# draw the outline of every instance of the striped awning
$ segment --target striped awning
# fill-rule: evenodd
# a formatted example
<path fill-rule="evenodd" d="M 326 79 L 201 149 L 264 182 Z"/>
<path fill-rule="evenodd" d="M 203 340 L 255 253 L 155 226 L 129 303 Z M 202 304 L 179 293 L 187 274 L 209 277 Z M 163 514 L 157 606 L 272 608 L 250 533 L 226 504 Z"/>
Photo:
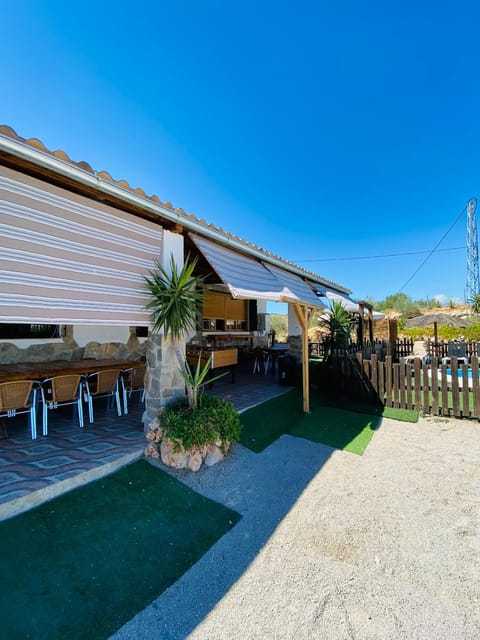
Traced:
<path fill-rule="evenodd" d="M 146 299 L 144 275 L 155 266 L 155 261 L 162 254 L 163 228 L 159 225 L 103 203 L 97 202 L 5 167 L 0 167 L 0 231 L 2 238 L 2 249 L 0 253 L 0 323 L 76 324 L 118 326 L 150 325 L 150 313 L 145 309 Z"/>
<path fill-rule="evenodd" d="M 219 277 L 229 290 L 232 297 L 240 299 L 253 299 L 280 302 L 301 303 L 313 307 L 323 307 L 322 303 L 315 295 L 308 285 L 298 276 L 280 268 L 265 264 L 245 255 L 201 237 L 191 234 L 190 237 Z"/>
<path fill-rule="evenodd" d="M 348 312 L 355 313 L 359 313 L 359 307 L 358 303 L 347 296 L 327 289 L 324 294 L 328 301 L 340 303 Z"/>
<path fill-rule="evenodd" d="M 299 303 L 303 303 L 311 307 L 324 307 L 321 301 L 307 283 L 298 276 L 280 268 L 270 265 L 264 265 L 284 286 L 285 295 L 284 299 L 286 302 Z"/>

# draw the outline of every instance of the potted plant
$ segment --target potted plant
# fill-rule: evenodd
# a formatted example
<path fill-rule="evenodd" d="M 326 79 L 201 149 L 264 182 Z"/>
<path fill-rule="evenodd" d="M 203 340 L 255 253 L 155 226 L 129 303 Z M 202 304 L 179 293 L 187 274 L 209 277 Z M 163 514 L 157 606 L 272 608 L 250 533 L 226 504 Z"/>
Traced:
<path fill-rule="evenodd" d="M 165 336 L 171 336 L 180 367 L 179 372 L 187 388 L 187 402 L 178 402 L 164 409 L 159 416 L 148 428 L 146 455 L 161 458 L 164 463 L 175 468 L 186 468 L 196 471 L 204 461 L 208 466 L 223 459 L 232 442 L 238 441 L 240 433 L 240 423 L 237 412 L 231 404 L 223 400 L 203 396 L 202 392 L 205 385 L 220 377 L 207 379 L 211 362 L 210 358 L 202 368 L 199 356 L 196 367 L 190 368 L 180 348 L 180 341 L 188 331 L 196 326 L 202 298 L 202 294 L 198 287 L 203 278 L 193 275 L 197 261 L 188 257 L 180 270 L 171 255 L 169 271 L 157 262 L 156 269 L 145 276 L 145 283 L 151 298 L 145 307 L 150 311 L 153 322 L 152 331 L 163 330 Z"/>

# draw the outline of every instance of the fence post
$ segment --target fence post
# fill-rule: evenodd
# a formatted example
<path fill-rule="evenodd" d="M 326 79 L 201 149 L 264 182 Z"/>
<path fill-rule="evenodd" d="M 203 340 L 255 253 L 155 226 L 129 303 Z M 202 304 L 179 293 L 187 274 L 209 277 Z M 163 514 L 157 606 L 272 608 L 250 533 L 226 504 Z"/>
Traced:
<path fill-rule="evenodd" d="M 371 358 L 371 378 L 370 382 L 375 396 L 375 400 L 379 399 L 378 398 L 378 365 L 377 358 L 376 354 L 372 353 Z"/>
<path fill-rule="evenodd" d="M 392 368 L 393 356 L 387 356 L 385 363 L 385 384 L 386 388 L 385 393 L 385 406 L 391 407 L 393 406 L 392 401 Z"/>

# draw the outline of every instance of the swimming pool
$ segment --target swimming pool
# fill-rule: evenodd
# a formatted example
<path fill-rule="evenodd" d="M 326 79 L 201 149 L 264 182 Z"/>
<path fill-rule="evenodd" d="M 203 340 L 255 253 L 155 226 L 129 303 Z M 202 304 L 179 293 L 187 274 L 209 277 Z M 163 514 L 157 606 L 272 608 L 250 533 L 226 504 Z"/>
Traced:
<path fill-rule="evenodd" d="M 467 371 L 467 384 L 469 388 L 473 387 L 473 374 L 472 369 L 469 368 Z M 463 369 L 459 368 L 457 371 L 458 384 L 461 389 L 463 386 L 463 379 L 464 381 Z M 452 381 L 452 369 L 448 368 L 446 371 L 446 375 L 447 383 L 450 385 Z M 440 385 L 442 381 L 442 371 L 439 367 L 437 370 L 437 378 Z M 480 369 L 478 372 L 479 380 L 480 383 Z M 431 371 L 429 371 L 429 378 L 431 378 Z"/>
<path fill-rule="evenodd" d="M 463 369 L 458 368 L 457 373 L 459 378 L 462 377 L 463 379 Z M 469 368 L 467 371 L 468 378 L 473 378 L 473 374 L 472 369 Z M 452 371 L 449 367 L 446 371 L 447 375 L 452 375 Z M 441 371 L 439 368 L 439 373 L 441 373 Z M 480 376 L 480 369 L 479 371 L 479 378 Z"/>

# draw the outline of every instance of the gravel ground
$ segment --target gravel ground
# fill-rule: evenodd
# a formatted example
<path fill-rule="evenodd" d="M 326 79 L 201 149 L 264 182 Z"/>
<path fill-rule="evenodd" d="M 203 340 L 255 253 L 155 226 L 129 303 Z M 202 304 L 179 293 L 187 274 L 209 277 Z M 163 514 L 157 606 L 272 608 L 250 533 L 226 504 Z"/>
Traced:
<path fill-rule="evenodd" d="M 244 518 L 167 591 L 114 635 L 115 640 L 192 638 L 197 640 L 254 639 L 351 639 L 358 640 L 415 639 L 478 640 L 480 636 L 480 424 L 473 422 L 424 418 L 416 425 L 384 419 L 363 457 L 285 435 L 259 455 L 237 445 L 226 462 L 193 475 L 178 471 L 174 475 L 197 491 L 240 512 Z"/>

